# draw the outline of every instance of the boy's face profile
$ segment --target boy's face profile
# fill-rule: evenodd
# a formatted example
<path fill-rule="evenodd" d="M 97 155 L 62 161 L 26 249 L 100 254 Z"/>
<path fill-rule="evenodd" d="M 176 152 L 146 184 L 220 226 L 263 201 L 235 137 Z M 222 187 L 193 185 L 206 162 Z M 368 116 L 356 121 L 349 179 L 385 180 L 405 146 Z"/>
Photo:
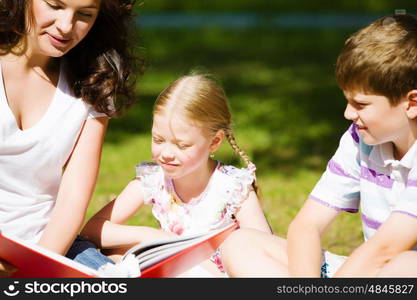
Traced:
<path fill-rule="evenodd" d="M 406 113 L 407 105 L 407 101 L 403 101 L 395 106 L 391 105 L 388 98 L 382 95 L 366 94 L 362 92 L 350 91 L 343 91 L 347 101 L 347 105 L 343 116 L 357 125 L 358 131 L 365 143 L 369 145 L 377 145 L 392 141 L 394 145 L 403 144 L 406 139 L 408 139 L 410 130 L 408 119 Z"/>

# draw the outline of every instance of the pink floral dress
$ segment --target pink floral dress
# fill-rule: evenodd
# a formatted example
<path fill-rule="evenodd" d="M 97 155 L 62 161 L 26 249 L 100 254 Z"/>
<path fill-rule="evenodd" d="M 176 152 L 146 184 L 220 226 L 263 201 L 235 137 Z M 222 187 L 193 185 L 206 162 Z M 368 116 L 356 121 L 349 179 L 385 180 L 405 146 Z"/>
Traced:
<path fill-rule="evenodd" d="M 137 179 L 140 179 L 144 193 L 144 203 L 153 205 L 152 210 L 153 214 L 158 221 L 163 230 L 174 233 L 178 235 L 199 233 L 214 229 L 225 223 L 229 223 L 234 221 L 234 216 L 239 209 L 243 201 L 248 197 L 249 193 L 252 189 L 252 183 L 254 180 L 253 170 L 245 169 L 241 169 L 218 162 L 215 170 L 212 175 L 206 188 L 199 196 L 186 203 L 182 202 L 180 198 L 176 193 L 172 180 L 164 176 L 162 168 L 154 163 L 145 162 L 136 166 Z M 218 251 L 211 258 L 218 266 L 220 270 L 223 270 Z"/>

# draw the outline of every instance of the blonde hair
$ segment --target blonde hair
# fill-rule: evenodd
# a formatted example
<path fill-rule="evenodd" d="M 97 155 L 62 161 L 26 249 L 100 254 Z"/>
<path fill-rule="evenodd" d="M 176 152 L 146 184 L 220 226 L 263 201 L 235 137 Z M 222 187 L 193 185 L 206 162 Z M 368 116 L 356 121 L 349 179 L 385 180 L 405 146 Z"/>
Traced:
<path fill-rule="evenodd" d="M 347 40 L 337 60 L 336 69 L 336 79 L 339 86 L 344 90 L 354 90 L 377 94 L 387 97 L 392 105 L 398 104 L 405 95 L 410 91 L 417 88 L 417 19 L 411 15 L 405 14 L 381 18 L 355 33 Z"/>
<path fill-rule="evenodd" d="M 223 88 L 213 79 L 206 75 L 187 75 L 179 78 L 171 83 L 159 94 L 154 105 L 153 112 L 154 115 L 172 109 L 183 112 L 185 117 L 195 122 L 203 128 L 207 129 L 210 135 L 214 136 L 219 130 L 223 130 L 226 138 L 231 147 L 234 151 L 245 163 L 248 168 L 254 172 L 255 166 L 251 161 L 248 156 L 238 145 L 234 136 L 232 128 L 232 117 L 228 101 Z M 258 195 L 258 187 L 255 180 L 252 186 Z"/>

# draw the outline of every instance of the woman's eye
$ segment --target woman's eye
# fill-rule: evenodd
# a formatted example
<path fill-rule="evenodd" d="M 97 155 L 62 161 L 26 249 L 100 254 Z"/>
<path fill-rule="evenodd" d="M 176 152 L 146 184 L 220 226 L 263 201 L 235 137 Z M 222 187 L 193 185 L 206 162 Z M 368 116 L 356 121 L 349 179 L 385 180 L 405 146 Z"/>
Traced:
<path fill-rule="evenodd" d="M 84 12 L 78 12 L 78 14 L 82 17 L 89 18 L 93 17 L 93 14 Z"/>
<path fill-rule="evenodd" d="M 51 8 L 56 10 L 61 8 L 61 6 L 55 4 L 45 1 L 47 5 Z"/>

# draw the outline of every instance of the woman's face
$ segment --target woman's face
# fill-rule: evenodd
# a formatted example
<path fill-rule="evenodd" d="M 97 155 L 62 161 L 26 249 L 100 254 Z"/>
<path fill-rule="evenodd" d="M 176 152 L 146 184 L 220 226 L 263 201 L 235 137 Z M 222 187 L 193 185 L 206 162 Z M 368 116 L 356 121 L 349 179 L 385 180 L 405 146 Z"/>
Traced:
<path fill-rule="evenodd" d="M 33 54 L 38 54 L 51 57 L 61 57 L 74 47 L 86 36 L 93 25 L 99 12 L 101 0 L 32 0 L 32 18 L 29 22 L 30 26 L 28 34 L 28 45 Z"/>

